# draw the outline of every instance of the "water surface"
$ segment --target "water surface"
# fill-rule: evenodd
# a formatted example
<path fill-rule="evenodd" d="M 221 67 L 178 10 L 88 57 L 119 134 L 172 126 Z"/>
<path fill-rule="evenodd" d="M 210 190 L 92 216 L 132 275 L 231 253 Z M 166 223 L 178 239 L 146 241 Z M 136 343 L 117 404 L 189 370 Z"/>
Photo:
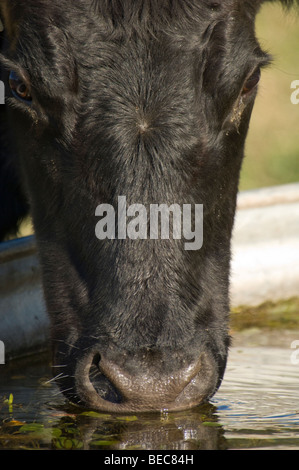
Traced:
<path fill-rule="evenodd" d="M 210 403 L 185 412 L 169 413 L 142 414 L 126 416 L 96 413 L 68 407 L 55 384 L 51 380 L 51 369 L 47 359 L 18 363 L 17 366 L 5 365 L 0 366 L 0 449 L 74 449 L 143 450 L 258 449 L 299 449 L 299 366 L 292 358 L 291 342 L 297 337 L 294 332 L 291 339 L 286 335 L 284 340 L 278 341 L 278 345 L 251 345 L 250 341 L 244 341 L 244 336 L 237 335 L 236 345 L 231 349 L 225 377 L 220 389 Z M 280 332 L 280 340 L 284 335 Z"/>

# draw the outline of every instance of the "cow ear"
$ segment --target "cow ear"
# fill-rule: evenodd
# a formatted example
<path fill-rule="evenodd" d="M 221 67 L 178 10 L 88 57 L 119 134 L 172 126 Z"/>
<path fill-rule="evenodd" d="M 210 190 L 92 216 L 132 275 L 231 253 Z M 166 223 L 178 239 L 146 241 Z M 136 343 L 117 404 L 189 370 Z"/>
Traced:
<path fill-rule="evenodd" d="M 20 17 L 22 10 L 22 5 L 15 0 L 0 0 L 0 15 L 1 19 L 0 19 L 2 27 L 2 32 L 5 28 L 5 32 L 11 41 L 17 38 L 18 32 L 18 25 Z"/>

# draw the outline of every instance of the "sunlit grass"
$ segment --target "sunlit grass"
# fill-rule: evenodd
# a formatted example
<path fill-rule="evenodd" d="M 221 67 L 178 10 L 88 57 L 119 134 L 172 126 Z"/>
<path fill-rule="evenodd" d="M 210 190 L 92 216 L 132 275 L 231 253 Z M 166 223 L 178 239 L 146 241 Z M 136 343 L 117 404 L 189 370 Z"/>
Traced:
<path fill-rule="evenodd" d="M 257 19 L 257 35 L 263 49 L 272 54 L 273 62 L 269 68 L 263 71 L 259 92 L 253 113 L 246 148 L 246 155 L 242 172 L 240 189 L 245 189 L 299 181 L 299 105 L 291 104 L 291 82 L 299 79 L 299 15 L 285 13 L 279 5 L 266 5 L 262 10 Z"/>

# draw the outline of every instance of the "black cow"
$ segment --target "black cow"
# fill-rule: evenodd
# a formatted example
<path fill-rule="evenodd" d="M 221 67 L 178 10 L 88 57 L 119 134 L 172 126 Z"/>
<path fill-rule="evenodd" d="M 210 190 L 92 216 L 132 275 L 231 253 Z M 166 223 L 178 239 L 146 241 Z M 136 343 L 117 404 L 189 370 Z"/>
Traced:
<path fill-rule="evenodd" d="M 0 181 L 1 207 L 0 230 L 2 237 L 15 230 L 30 205 L 41 264 L 45 297 L 52 326 L 53 358 L 58 383 L 63 393 L 74 403 L 102 410 L 121 412 L 182 409 L 194 406 L 211 397 L 220 385 L 225 368 L 228 348 L 230 243 L 244 143 L 262 67 L 269 63 L 269 56 L 261 50 L 254 33 L 255 18 L 263 0 L 0 0 L 2 24 L 2 78 L 6 91 L 6 105 L 1 107 L 1 140 Z M 180 238 L 171 212 L 169 237 L 162 235 L 162 216 L 158 231 L 148 232 L 151 219 L 131 218 L 139 210 L 147 216 L 156 203 L 177 209 L 192 208 L 189 232 Z M 203 204 L 203 245 L 186 250 L 187 234 L 196 234 L 197 211 Z M 130 238 L 123 221 L 133 223 Z M 280 0 L 286 7 L 296 2 Z M 122 210 L 129 209 L 127 218 Z"/>

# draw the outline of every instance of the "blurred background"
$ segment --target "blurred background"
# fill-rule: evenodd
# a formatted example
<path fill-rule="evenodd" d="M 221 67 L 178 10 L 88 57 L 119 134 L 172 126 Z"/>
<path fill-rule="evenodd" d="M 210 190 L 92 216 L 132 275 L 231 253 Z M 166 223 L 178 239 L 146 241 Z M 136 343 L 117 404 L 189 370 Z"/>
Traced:
<path fill-rule="evenodd" d="M 240 186 L 241 190 L 277 185 L 299 181 L 299 105 L 292 104 L 290 99 L 292 91 L 291 84 L 293 80 L 299 80 L 299 28 L 298 23 L 299 15 L 289 14 L 283 11 L 280 5 L 274 4 L 265 4 L 257 17 L 256 32 L 262 48 L 271 54 L 274 62 L 267 68 L 263 70 L 259 90 L 252 117 L 245 153 L 246 157 L 244 161 L 241 177 Z"/>

